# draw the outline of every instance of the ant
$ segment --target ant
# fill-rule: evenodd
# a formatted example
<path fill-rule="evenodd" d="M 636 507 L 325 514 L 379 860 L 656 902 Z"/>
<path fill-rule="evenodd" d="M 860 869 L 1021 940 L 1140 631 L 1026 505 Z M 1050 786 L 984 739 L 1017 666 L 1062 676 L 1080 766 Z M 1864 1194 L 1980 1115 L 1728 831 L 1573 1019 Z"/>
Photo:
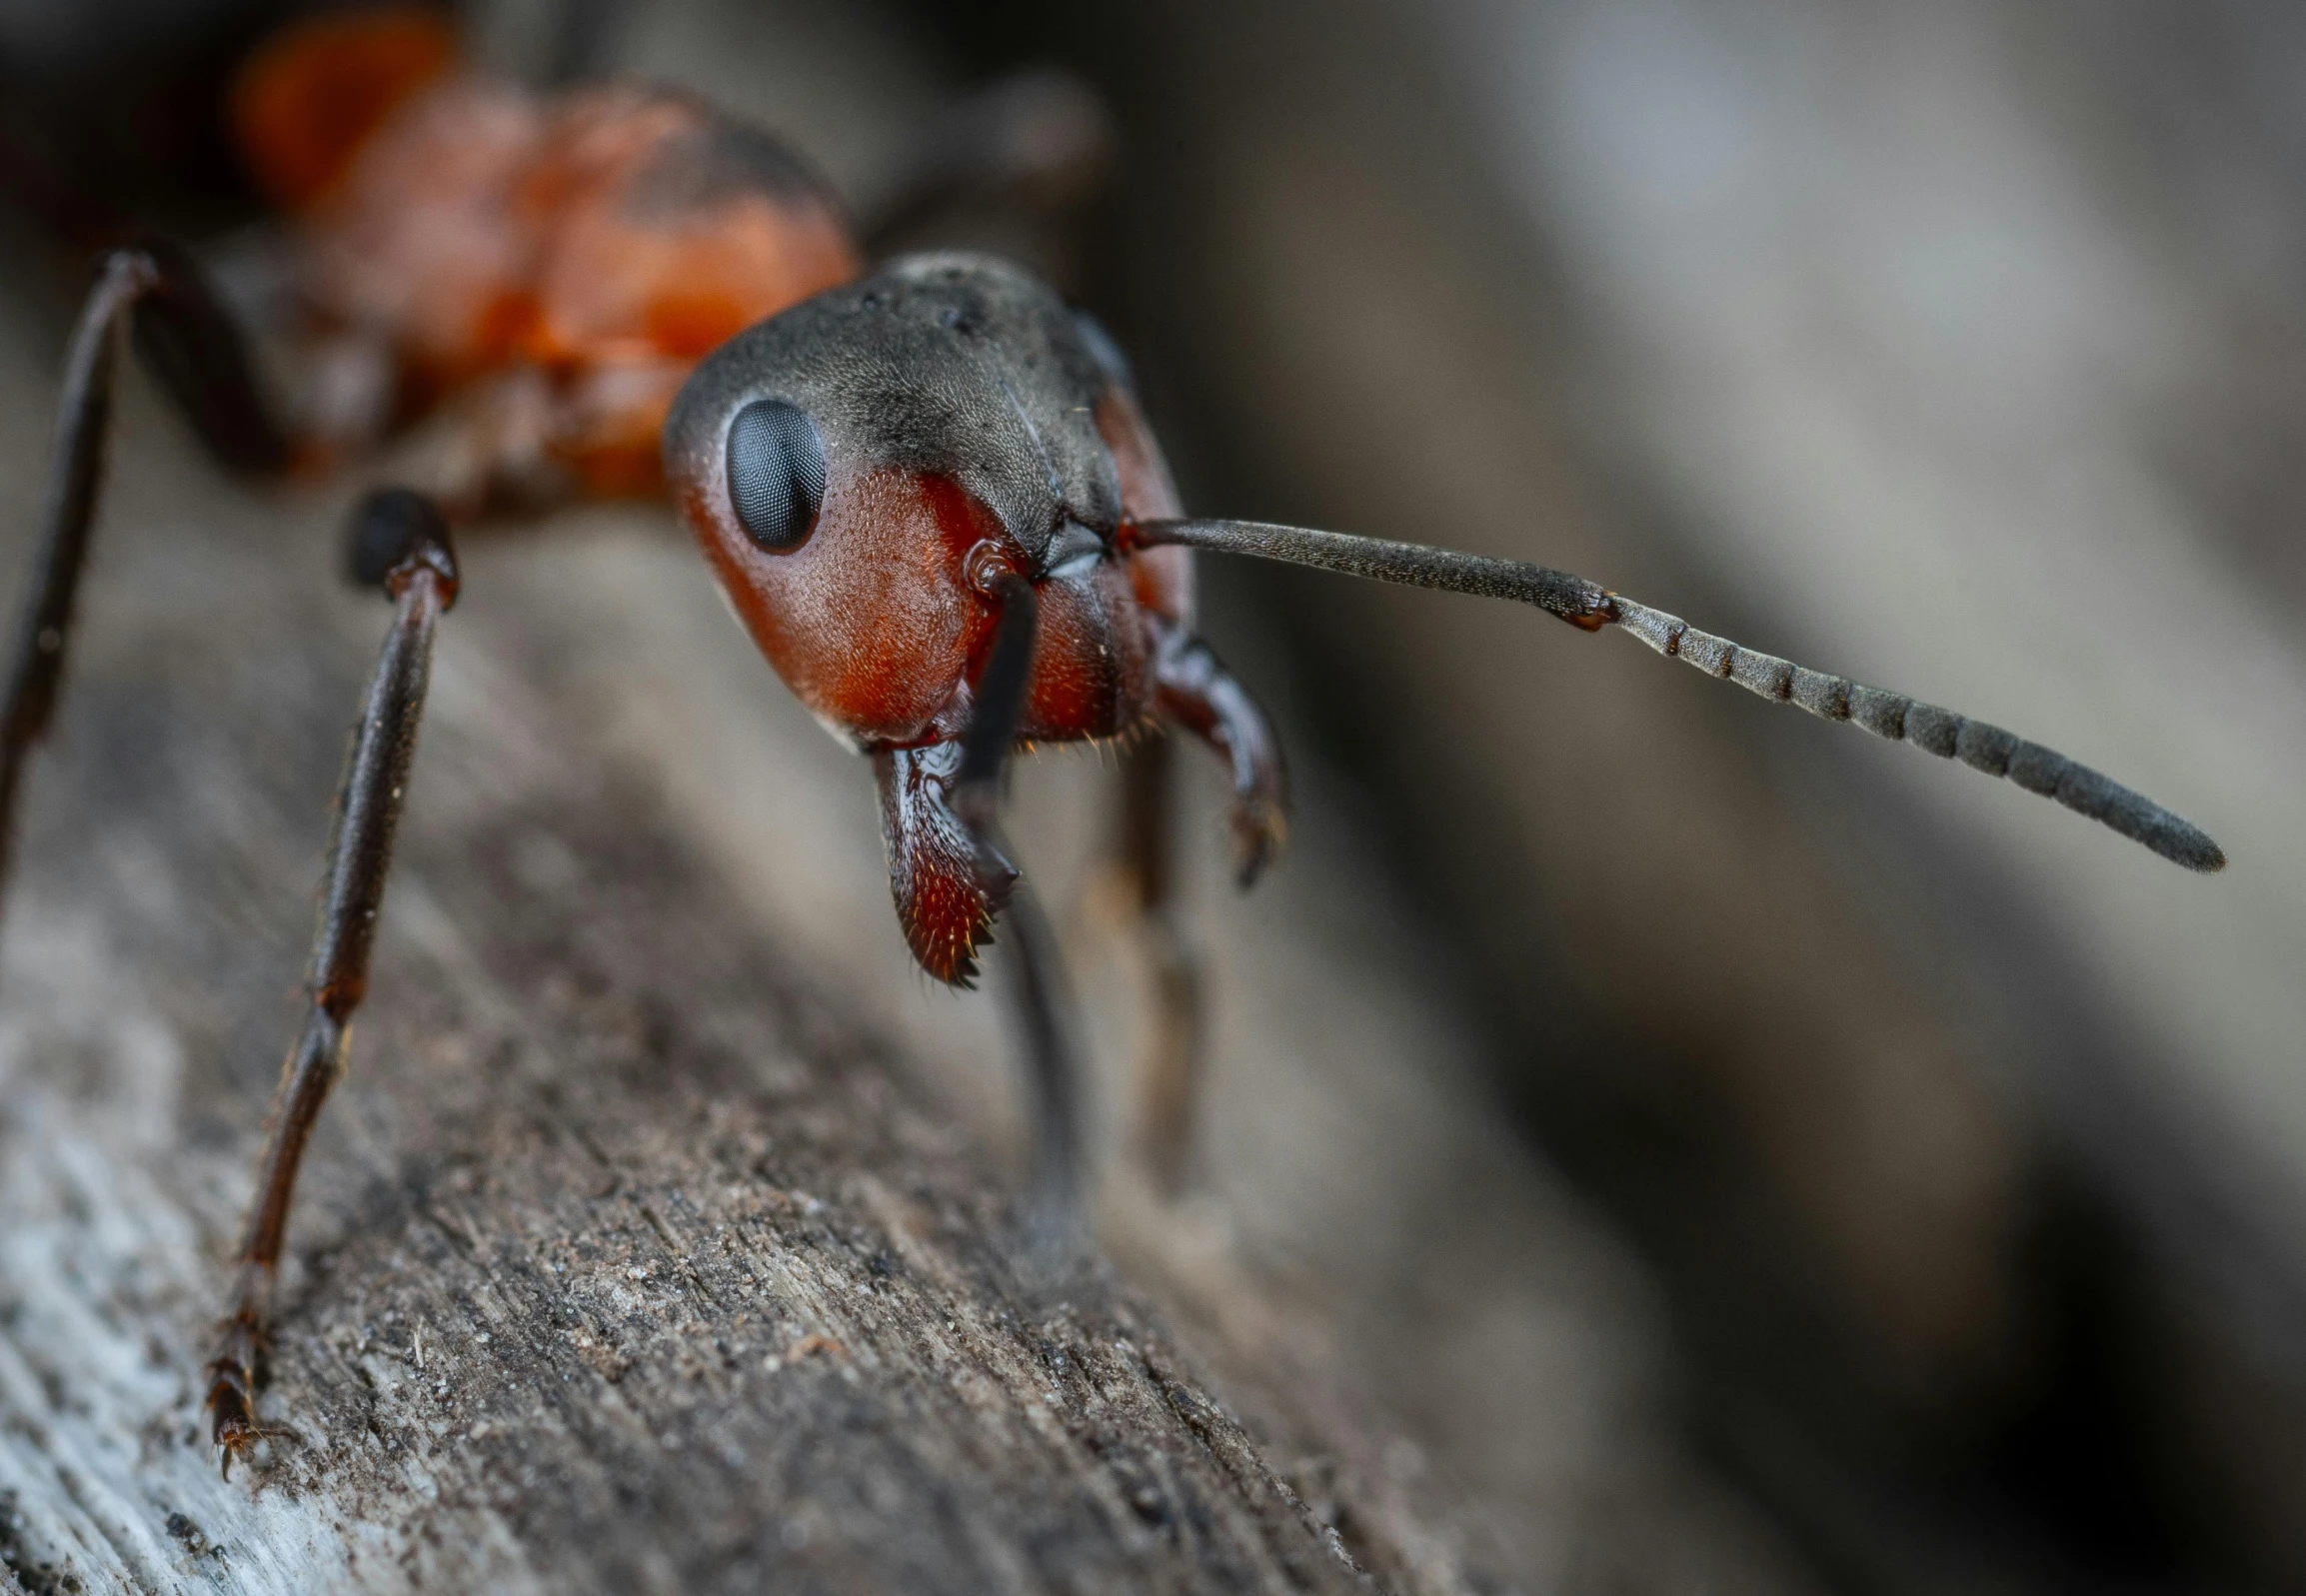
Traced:
<path fill-rule="evenodd" d="M 1067 1048 L 1060 957 L 998 820 L 1004 768 L 1030 746 L 1184 730 L 1229 763 L 1234 868 L 1246 887 L 1281 848 L 1288 800 L 1281 752 L 1265 716 L 1194 631 L 1193 551 L 1260 557 L 1359 577 L 1525 603 L 1589 633 L 1614 625 L 1661 653 L 1766 697 L 2013 781 L 2198 871 L 2221 869 L 2225 855 L 2203 831 L 2108 778 L 1986 723 L 1746 649 L 1576 576 L 1532 565 L 1292 526 L 1185 518 L 1124 356 L 1097 322 L 1019 266 L 964 252 L 901 256 L 867 276 L 837 203 L 784 148 L 677 95 L 626 87 L 580 91 L 545 107 L 447 72 L 442 45 L 405 16 L 310 23 L 271 48 L 242 80 L 242 125 L 284 192 L 305 199 L 312 284 L 337 342 L 390 358 L 390 406 L 368 405 L 366 426 L 446 412 L 458 444 L 431 483 L 372 490 L 351 514 L 351 568 L 395 605 L 343 778 L 303 1025 L 288 1057 L 206 1399 L 221 1468 L 258 1441 L 252 1383 L 300 1157 L 344 1056 L 367 972 L 439 624 L 459 591 L 451 528 L 510 496 L 669 492 L 739 621 L 795 695 L 836 738 L 874 764 L 898 922 L 925 972 L 967 986 L 996 919 L 1005 914 L 1035 1137 L 1028 1212 L 1041 1239 L 1075 1244 L 1084 1178 L 1079 1068 Z M 0 726 L 0 829 L 5 827 L 26 754 L 52 717 L 99 481 L 116 328 L 126 321 L 141 354 L 215 455 L 248 472 L 280 471 L 293 454 L 260 397 L 242 338 L 187 256 L 153 245 L 107 256 L 70 348 L 43 543 Z M 1190 1122 L 1190 968 L 1169 940 L 1162 955 L 1166 1039 L 1149 1099 L 1173 1128 Z M 1060 138 L 1026 161 L 999 133 L 940 157 L 950 187 L 1046 171 L 1079 153 Z M 1160 790 L 1138 782 L 1129 797 L 1140 909 L 1160 930 Z M 359 429 L 317 404 L 296 446 L 306 460 L 335 458 Z"/>

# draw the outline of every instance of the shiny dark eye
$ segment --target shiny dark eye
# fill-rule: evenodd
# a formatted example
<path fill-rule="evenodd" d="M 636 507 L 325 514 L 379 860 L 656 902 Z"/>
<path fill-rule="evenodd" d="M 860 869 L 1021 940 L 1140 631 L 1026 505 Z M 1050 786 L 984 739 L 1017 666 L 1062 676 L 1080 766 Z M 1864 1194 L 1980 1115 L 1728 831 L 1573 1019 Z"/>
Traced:
<path fill-rule="evenodd" d="M 729 430 L 727 468 L 730 495 L 738 518 L 749 536 L 765 550 L 779 551 L 792 548 L 808 536 L 825 492 L 827 470 L 823 445 L 812 422 L 802 410 L 784 401 L 760 400 L 746 405 L 736 416 Z"/>

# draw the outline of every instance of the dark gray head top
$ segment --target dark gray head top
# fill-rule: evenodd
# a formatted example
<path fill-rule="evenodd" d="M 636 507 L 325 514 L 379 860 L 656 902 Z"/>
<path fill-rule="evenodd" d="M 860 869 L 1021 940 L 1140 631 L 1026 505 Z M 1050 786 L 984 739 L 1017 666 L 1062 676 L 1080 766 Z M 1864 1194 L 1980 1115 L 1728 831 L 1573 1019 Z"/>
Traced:
<path fill-rule="evenodd" d="M 947 476 L 997 516 L 1025 553 L 1040 563 L 1062 522 L 1071 520 L 1110 537 L 1122 514 L 1111 453 L 1094 423 L 1095 406 L 1117 379 L 1109 346 L 1047 286 L 1017 266 L 982 254 L 942 253 L 902 257 L 868 279 L 831 290 L 746 331 L 704 360 L 682 393 L 665 428 L 666 472 L 678 495 L 700 490 L 726 498 L 726 437 L 737 414 L 756 401 L 782 402 L 809 417 L 832 476 L 877 469 Z"/>

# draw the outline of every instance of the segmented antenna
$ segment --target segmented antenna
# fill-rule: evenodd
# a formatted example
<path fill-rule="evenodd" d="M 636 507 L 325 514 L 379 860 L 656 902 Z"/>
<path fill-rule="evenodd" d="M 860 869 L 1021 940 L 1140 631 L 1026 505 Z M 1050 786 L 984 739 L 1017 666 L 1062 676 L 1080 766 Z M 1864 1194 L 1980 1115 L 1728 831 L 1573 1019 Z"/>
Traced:
<path fill-rule="evenodd" d="M 1822 719 L 1854 723 L 1878 737 L 1903 742 L 2044 796 L 2137 841 L 2166 858 L 2198 871 L 2213 872 L 2227 863 L 2222 849 L 2205 832 L 2139 794 L 2057 752 L 1986 723 L 1905 696 L 1820 673 L 1691 628 L 1678 618 L 1611 594 L 1612 620 L 1652 649 L 1776 702 L 1791 704 Z"/>
<path fill-rule="evenodd" d="M 2048 798 L 2191 869 L 2208 873 L 2225 867 L 2225 853 L 2206 833 L 2148 798 L 2063 755 L 1993 726 L 1899 695 L 1814 671 L 1694 629 L 1679 619 L 1609 592 L 1586 579 L 1531 564 L 1467 555 L 1415 545 L 1262 523 L 1192 520 L 1147 522 L 1129 529 L 1138 547 L 1173 545 L 1267 558 L 1376 580 L 1526 602 L 1586 631 L 1617 624 L 1656 651 L 1779 703 L 1789 703 L 1825 720 L 1853 723 L 1881 738 L 1902 741 Z"/>

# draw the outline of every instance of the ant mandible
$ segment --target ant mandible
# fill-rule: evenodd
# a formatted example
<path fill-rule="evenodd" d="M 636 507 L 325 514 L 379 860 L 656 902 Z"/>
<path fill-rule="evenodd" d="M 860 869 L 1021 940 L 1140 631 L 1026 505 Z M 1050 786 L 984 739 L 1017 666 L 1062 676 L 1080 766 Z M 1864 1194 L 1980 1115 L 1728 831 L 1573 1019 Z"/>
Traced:
<path fill-rule="evenodd" d="M 1193 550 L 1249 555 L 1384 581 L 1524 602 L 1588 632 L 1616 625 L 1659 652 L 1767 697 L 2014 781 L 2199 871 L 2225 864 L 2209 836 L 2136 793 L 2043 747 L 1969 718 L 1742 648 L 1575 576 L 1532 565 L 1295 527 L 1185 517 L 1120 351 L 1098 325 L 1020 267 L 977 254 L 904 256 L 863 278 L 838 206 L 790 154 L 679 96 L 627 88 L 587 91 L 544 108 L 442 73 L 445 54 L 402 17 L 397 47 L 350 39 L 376 19 L 311 26 L 271 51 L 244 80 L 243 123 L 313 207 L 311 256 L 345 333 L 380 342 L 392 358 L 396 417 L 461 403 L 461 449 L 438 481 L 372 491 L 352 513 L 352 566 L 396 605 L 344 776 L 302 1030 L 289 1055 L 206 1400 L 222 1467 L 260 1438 L 251 1388 L 298 1165 L 361 1001 L 439 621 L 458 594 L 450 527 L 503 493 L 669 491 L 738 618 L 793 693 L 839 740 L 874 763 L 898 919 L 916 960 L 938 980 L 967 985 L 996 917 L 1007 914 L 1035 1138 L 1030 1210 L 1044 1236 L 1076 1233 L 1083 1175 L 1078 1068 L 1066 1048 L 1057 949 L 997 822 L 1004 766 L 1020 748 L 1181 727 L 1230 763 L 1235 869 L 1246 886 L 1281 845 L 1287 800 L 1280 752 L 1265 718 L 1193 630 Z M 46 527 L 0 733 L 0 841 L 26 753 L 51 716 L 97 493 L 115 329 L 125 319 L 154 373 L 223 461 L 261 472 L 288 460 L 236 331 L 185 256 L 154 246 L 107 258 L 69 355 Z M 955 185 L 1021 169 L 1013 130 L 942 158 Z M 1189 1117 L 1188 1043 L 1172 1044 L 1152 1100 Z M 311 409 L 299 444 L 306 453 L 343 450 L 343 416 Z M 368 105 L 367 128 L 298 110 L 313 96 Z M 1141 871 L 1141 906 L 1159 913 L 1157 871 Z M 1140 794 L 1139 833 L 1162 823 Z"/>

